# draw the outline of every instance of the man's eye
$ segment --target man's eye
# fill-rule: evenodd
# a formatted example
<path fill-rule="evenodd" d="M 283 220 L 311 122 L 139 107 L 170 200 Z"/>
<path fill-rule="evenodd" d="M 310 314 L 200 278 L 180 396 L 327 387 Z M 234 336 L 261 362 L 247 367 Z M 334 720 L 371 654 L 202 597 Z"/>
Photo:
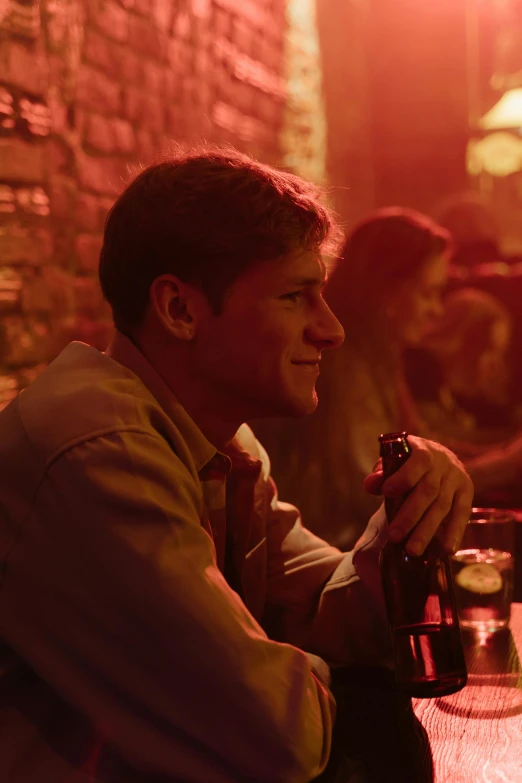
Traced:
<path fill-rule="evenodd" d="M 280 297 L 281 299 L 293 302 L 293 303 L 297 303 L 297 302 L 302 295 L 302 291 L 296 291 L 288 293 Z"/>

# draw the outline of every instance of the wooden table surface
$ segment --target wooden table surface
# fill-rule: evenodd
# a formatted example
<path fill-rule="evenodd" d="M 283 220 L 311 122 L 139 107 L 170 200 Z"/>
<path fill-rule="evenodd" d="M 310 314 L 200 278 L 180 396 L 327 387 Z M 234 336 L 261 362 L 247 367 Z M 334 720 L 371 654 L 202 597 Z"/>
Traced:
<path fill-rule="evenodd" d="M 522 603 L 514 603 L 512 609 L 510 629 L 498 631 L 494 634 L 480 636 L 467 632 L 463 633 L 468 667 L 468 685 L 461 691 L 452 695 L 431 700 L 413 699 L 414 711 L 428 733 L 434 762 L 434 783 L 522 783 L 522 638 Z"/>

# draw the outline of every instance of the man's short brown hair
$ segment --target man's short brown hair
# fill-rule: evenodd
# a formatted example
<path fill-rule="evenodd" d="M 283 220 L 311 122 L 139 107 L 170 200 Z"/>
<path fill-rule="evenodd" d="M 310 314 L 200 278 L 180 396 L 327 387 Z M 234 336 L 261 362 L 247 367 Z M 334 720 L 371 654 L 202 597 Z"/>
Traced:
<path fill-rule="evenodd" d="M 329 242 L 338 238 L 338 230 L 330 210 L 322 202 L 322 189 L 294 175 L 260 163 L 230 148 L 207 147 L 173 155 L 143 170 L 129 185 L 116 201 L 107 217 L 99 269 L 99 276 L 103 292 L 112 309 L 115 325 L 120 331 L 127 332 L 140 324 L 147 309 L 151 282 L 161 274 L 170 273 L 203 290 L 216 315 L 220 311 L 226 291 L 238 276 L 254 263 L 278 257 L 298 249 L 324 251 Z"/>

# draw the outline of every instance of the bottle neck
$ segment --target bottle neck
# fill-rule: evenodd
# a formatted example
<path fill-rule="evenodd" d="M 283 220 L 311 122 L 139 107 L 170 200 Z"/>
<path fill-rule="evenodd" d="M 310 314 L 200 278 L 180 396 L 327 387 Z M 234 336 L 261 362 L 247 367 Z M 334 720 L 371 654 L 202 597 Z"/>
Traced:
<path fill-rule="evenodd" d="M 388 477 L 398 470 L 402 465 L 411 455 L 411 448 L 408 442 L 406 432 L 399 432 L 397 433 L 390 433 L 380 436 L 380 455 L 382 459 L 384 476 Z"/>
<path fill-rule="evenodd" d="M 383 473 L 385 479 L 389 477 L 397 471 L 411 455 L 411 448 L 408 442 L 406 432 L 395 432 L 386 434 L 379 436 L 380 446 L 380 455 L 382 459 Z M 401 505 L 404 498 L 385 498 L 385 508 L 388 522 L 392 521 Z"/>

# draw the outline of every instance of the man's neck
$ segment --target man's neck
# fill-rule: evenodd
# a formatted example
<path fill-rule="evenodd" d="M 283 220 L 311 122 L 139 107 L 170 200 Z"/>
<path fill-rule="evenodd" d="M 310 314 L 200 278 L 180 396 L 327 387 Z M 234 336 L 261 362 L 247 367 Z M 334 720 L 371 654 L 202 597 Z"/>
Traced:
<path fill-rule="evenodd" d="M 227 415 L 226 405 L 220 405 L 218 400 L 208 394 L 208 390 L 201 389 L 202 384 L 193 381 L 191 374 L 183 371 L 184 362 L 171 356 L 167 363 L 164 359 L 165 353 L 156 342 L 134 336 L 132 342 L 154 368 L 192 420 L 211 444 L 221 450 L 232 440 L 243 421 L 239 416 Z"/>

